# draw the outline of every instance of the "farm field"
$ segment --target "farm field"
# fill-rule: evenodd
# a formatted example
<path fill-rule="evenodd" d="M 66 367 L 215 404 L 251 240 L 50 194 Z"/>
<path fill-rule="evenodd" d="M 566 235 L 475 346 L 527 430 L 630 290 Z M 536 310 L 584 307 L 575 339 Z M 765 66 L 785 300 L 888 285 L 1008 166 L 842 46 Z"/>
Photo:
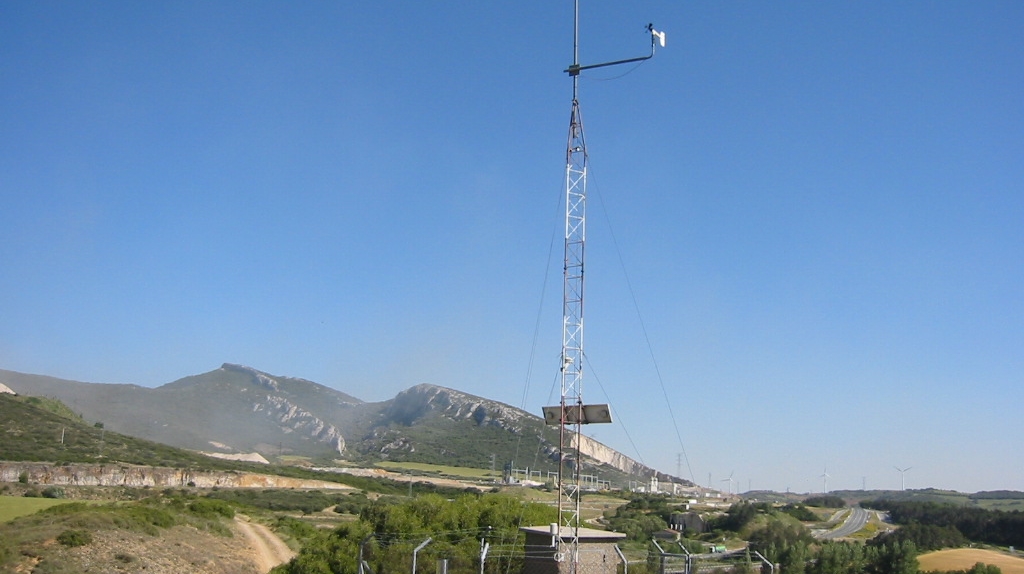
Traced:
<path fill-rule="evenodd" d="M 74 501 L 68 500 L 44 498 L 4 496 L 0 496 L 0 523 L 8 522 L 16 518 L 34 513 L 40 510 L 60 504 L 68 503 Z"/>
<path fill-rule="evenodd" d="M 433 473 L 450 478 L 478 480 L 499 478 L 501 474 L 500 470 L 493 472 L 489 470 L 464 467 L 446 466 L 426 463 L 381 461 L 375 464 L 379 467 L 394 472 L 400 473 L 407 470 L 416 472 L 427 473 Z"/>
<path fill-rule="evenodd" d="M 1024 574 L 1024 558 L 1010 555 L 1004 552 L 992 550 L 965 548 L 950 549 L 927 553 L 918 557 L 920 572 L 937 571 L 962 570 L 970 568 L 979 562 L 996 566 L 1000 568 L 1003 574 Z"/>

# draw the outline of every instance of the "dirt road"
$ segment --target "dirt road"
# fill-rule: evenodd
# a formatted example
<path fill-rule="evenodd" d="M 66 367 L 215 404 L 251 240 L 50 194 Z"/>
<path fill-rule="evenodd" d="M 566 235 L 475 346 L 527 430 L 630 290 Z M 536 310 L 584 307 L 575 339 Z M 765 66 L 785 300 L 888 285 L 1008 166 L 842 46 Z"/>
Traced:
<path fill-rule="evenodd" d="M 236 515 L 235 524 L 253 550 L 253 560 L 260 572 L 266 573 L 275 566 L 289 561 L 295 554 L 279 537 L 262 524 L 250 522 L 248 517 L 243 515 Z"/>

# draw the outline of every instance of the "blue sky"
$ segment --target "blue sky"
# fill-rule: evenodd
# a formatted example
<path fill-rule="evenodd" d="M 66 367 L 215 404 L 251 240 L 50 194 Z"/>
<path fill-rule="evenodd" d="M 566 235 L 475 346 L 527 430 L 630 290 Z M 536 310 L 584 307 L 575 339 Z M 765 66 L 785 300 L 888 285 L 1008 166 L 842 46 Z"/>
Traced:
<path fill-rule="evenodd" d="M 441 384 L 539 412 L 554 402 L 560 340 L 562 197 L 571 87 L 572 3 L 499 1 L 471 3 L 185 2 L 5 3 L 0 13 L 0 368 L 87 381 L 158 385 L 234 362 L 326 384 L 369 401 L 383 400 L 416 383 Z M 593 2 L 581 6 L 581 64 L 645 55 L 647 22 L 668 32 L 668 46 L 647 63 L 590 71 L 580 78 L 580 100 L 589 154 L 585 400 L 612 403 L 618 423 L 589 429 L 600 440 L 665 471 L 724 489 L 731 473 L 736 487 L 819 492 L 826 467 L 829 488 L 899 488 L 902 467 L 908 488 L 1024 489 L 1024 351 L 1024 5 L 1014 2 Z"/>

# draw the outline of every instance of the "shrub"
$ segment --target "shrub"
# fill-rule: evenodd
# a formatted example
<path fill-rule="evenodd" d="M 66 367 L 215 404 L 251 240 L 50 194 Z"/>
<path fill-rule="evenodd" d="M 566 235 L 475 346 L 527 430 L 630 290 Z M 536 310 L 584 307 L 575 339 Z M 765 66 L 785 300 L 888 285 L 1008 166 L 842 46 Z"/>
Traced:
<path fill-rule="evenodd" d="M 136 508 L 127 509 L 127 514 L 143 523 L 163 528 L 169 528 L 175 525 L 176 521 L 174 515 L 167 511 L 160 508 L 141 506 Z"/>
<path fill-rule="evenodd" d="M 221 500 L 206 498 L 194 500 L 188 505 L 188 509 L 193 513 L 204 518 L 212 519 L 218 517 L 233 518 L 235 513 L 234 508 L 228 503 Z"/>
<path fill-rule="evenodd" d="M 68 515 L 78 513 L 90 507 L 84 502 L 71 502 L 50 507 L 39 511 L 40 514 L 61 515 Z"/>
<path fill-rule="evenodd" d="M 88 531 L 82 530 L 68 529 L 57 536 L 57 541 L 63 545 L 70 547 L 76 547 L 86 545 L 92 542 L 92 536 Z"/>
<path fill-rule="evenodd" d="M 63 488 L 58 487 L 54 486 L 46 487 L 42 492 L 42 497 L 46 498 L 57 499 L 61 499 L 65 498 L 65 492 Z"/>
<path fill-rule="evenodd" d="M 814 522 L 819 520 L 816 514 L 815 514 L 802 504 L 790 504 L 781 508 L 781 511 L 792 516 L 798 520 L 804 522 Z"/>

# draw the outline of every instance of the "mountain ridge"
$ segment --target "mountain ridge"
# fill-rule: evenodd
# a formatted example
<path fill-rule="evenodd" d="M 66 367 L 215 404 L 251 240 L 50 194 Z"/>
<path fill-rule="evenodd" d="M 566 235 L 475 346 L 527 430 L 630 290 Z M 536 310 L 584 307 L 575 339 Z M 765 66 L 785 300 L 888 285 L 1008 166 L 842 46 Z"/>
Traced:
<path fill-rule="evenodd" d="M 126 384 L 87 383 L 0 370 L 0 382 L 18 393 L 55 396 L 88 419 L 102 423 L 112 430 L 189 449 L 230 453 L 256 452 L 270 459 L 290 455 L 327 459 L 340 457 L 357 461 L 394 460 L 485 467 L 499 459 L 508 466 L 520 458 L 536 469 L 554 469 L 558 463 L 557 433 L 538 416 L 510 405 L 439 385 L 417 384 L 382 402 L 366 402 L 351 395 L 309 380 L 274 375 L 243 365 L 224 363 L 216 370 L 181 378 L 155 388 Z M 652 477 L 685 484 L 690 483 L 659 472 L 584 435 L 580 447 L 583 463 L 607 476 Z"/>

